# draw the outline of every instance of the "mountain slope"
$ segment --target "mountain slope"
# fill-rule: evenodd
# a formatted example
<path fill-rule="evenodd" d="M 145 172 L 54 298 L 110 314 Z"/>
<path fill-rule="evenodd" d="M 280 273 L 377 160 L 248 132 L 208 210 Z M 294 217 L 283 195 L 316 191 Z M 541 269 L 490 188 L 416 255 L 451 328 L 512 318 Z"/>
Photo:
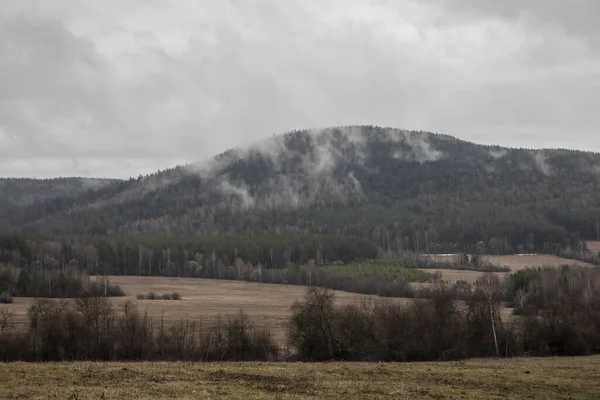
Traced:
<path fill-rule="evenodd" d="M 82 178 L 74 177 L 72 178 L 38 179 L 8 178 L 0 178 L 0 204 L 4 206 L 10 206 L 29 205 L 37 201 L 41 201 L 66 196 L 73 196 L 89 190 L 96 190 L 109 185 L 116 183 L 118 180 L 110 179 Z"/>
<path fill-rule="evenodd" d="M 178 234 L 188 233 L 205 235 L 246 233 L 263 234 L 281 233 L 300 234 L 330 233 L 355 235 L 372 240 L 385 250 L 396 251 L 401 248 L 446 249 L 466 248 L 482 242 L 500 252 L 524 248 L 548 250 L 552 246 L 576 246 L 580 237 L 597 238 L 600 209 L 600 154 L 578 151 L 513 149 L 473 144 L 445 135 L 366 126 L 295 132 L 274 137 L 244 149 L 232 149 L 206 162 L 179 167 L 142 178 L 110 183 L 96 190 L 37 201 L 28 206 L 5 207 L 4 218 L 12 226 L 32 231 L 66 234 L 138 234 L 145 233 Z"/>

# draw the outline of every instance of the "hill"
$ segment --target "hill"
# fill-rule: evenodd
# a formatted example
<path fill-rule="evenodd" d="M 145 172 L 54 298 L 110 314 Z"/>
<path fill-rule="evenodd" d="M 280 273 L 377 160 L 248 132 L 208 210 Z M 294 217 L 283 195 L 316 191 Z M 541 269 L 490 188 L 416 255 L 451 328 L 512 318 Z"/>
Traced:
<path fill-rule="evenodd" d="M 191 235 L 282 234 L 303 235 L 320 234 L 351 235 L 372 241 L 384 251 L 394 253 L 407 250 L 434 252 L 476 251 L 478 245 L 490 253 L 500 254 L 521 251 L 555 252 L 564 248 L 578 248 L 583 239 L 598 239 L 600 208 L 600 154 L 557 149 L 533 150 L 478 145 L 445 135 L 370 126 L 354 126 L 311 131 L 298 131 L 274 137 L 246 148 L 232 149 L 205 162 L 183 166 L 130 180 L 105 182 L 90 190 L 80 190 L 84 185 L 71 185 L 69 190 L 61 190 L 60 182 L 47 182 L 57 189 L 48 190 L 32 181 L 31 191 L 5 186 L 0 195 L 1 218 L 4 224 L 26 232 L 65 235 Z"/>
<path fill-rule="evenodd" d="M 116 183 L 118 180 L 110 179 L 84 178 L 73 177 L 71 178 L 39 179 L 15 178 L 0 178 L 0 203 L 3 207 L 31 205 L 33 203 L 53 199 L 57 197 L 73 196 L 89 190 L 95 190 Z"/>

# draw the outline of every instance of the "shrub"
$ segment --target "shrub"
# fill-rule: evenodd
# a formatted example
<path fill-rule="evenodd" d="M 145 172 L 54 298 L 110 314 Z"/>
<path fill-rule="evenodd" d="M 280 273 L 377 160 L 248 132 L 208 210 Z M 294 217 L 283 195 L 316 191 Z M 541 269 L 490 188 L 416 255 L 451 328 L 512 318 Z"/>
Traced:
<path fill-rule="evenodd" d="M 153 292 L 150 292 L 146 295 L 138 295 L 137 298 L 139 300 L 145 300 L 143 299 L 150 300 L 181 300 L 181 296 L 180 294 L 176 292 L 170 293 L 165 293 L 161 295 L 157 294 Z"/>
<path fill-rule="evenodd" d="M 9 292 L 5 291 L 0 294 L 0 303 L 8 304 L 13 302 L 13 298 L 11 294 Z"/>

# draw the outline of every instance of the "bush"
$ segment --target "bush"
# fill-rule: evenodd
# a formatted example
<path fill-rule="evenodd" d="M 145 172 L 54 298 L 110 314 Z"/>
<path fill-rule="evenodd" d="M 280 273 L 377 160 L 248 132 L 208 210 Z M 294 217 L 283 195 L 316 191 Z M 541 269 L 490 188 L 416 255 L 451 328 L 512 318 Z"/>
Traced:
<path fill-rule="evenodd" d="M 146 295 L 138 295 L 137 298 L 139 300 L 145 300 L 143 299 L 150 300 L 181 300 L 181 296 L 180 294 L 176 292 L 170 293 L 165 293 L 161 295 L 157 294 L 153 292 L 150 292 Z"/>
<path fill-rule="evenodd" d="M 83 292 L 76 296 L 68 296 L 71 297 L 103 297 L 105 294 L 105 288 L 104 284 L 96 282 L 90 282 Z M 114 285 L 108 284 L 106 287 L 106 297 L 119 297 L 126 296 L 124 292 L 118 285 Z"/>
<path fill-rule="evenodd" d="M 13 298 L 11 294 L 10 293 L 5 291 L 0 294 L 0 303 L 8 304 L 13 302 Z"/>

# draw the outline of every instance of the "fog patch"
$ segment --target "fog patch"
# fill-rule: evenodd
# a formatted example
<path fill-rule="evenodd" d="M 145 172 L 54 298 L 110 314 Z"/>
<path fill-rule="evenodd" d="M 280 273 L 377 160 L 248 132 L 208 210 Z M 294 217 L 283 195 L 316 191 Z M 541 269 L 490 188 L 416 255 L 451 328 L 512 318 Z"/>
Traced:
<path fill-rule="evenodd" d="M 490 150 L 489 153 L 490 156 L 495 159 L 500 159 L 504 158 L 507 154 L 507 150 L 505 149 L 501 149 L 497 150 Z"/>
<path fill-rule="evenodd" d="M 242 207 L 246 209 L 254 207 L 255 203 L 254 198 L 250 194 L 248 188 L 244 185 L 237 186 L 233 185 L 227 180 L 224 180 L 220 182 L 218 187 L 222 194 L 227 195 L 231 195 L 236 197 L 240 200 Z"/>
<path fill-rule="evenodd" d="M 548 162 L 547 156 L 541 151 L 536 151 L 532 152 L 533 157 L 538 170 L 547 176 L 552 174 L 552 170 Z"/>
<path fill-rule="evenodd" d="M 364 196 L 363 192 L 362 185 L 359 180 L 355 177 L 353 172 L 350 172 L 348 175 L 353 186 L 353 189 L 356 193 L 357 194 L 361 196 L 361 197 Z"/>
<path fill-rule="evenodd" d="M 426 134 L 404 131 L 398 131 L 399 133 L 394 141 L 407 147 L 411 150 L 396 150 L 393 154 L 394 159 L 405 161 L 415 161 L 421 163 L 438 161 L 443 157 L 443 153 L 432 148 L 428 140 Z"/>

